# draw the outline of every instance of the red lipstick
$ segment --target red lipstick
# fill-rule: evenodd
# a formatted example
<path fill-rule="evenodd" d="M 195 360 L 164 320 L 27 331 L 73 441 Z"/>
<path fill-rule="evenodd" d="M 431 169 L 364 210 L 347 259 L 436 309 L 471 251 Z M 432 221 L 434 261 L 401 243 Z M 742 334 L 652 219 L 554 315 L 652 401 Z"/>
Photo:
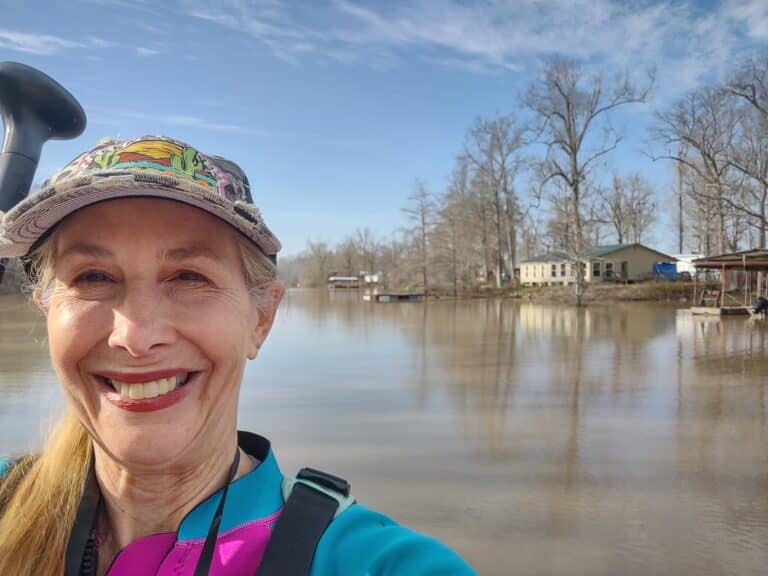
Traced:
<path fill-rule="evenodd" d="M 108 379 L 128 383 L 141 383 L 178 376 L 185 375 L 191 371 L 177 368 L 138 373 L 127 373 L 110 371 L 100 372 L 95 372 L 94 375 Z"/>
<path fill-rule="evenodd" d="M 113 372 L 102 372 L 97 374 L 100 378 L 99 382 L 103 395 L 109 402 L 122 409 L 134 412 L 148 412 L 161 410 L 181 402 L 189 393 L 192 385 L 196 380 L 198 373 L 192 373 L 182 370 L 167 370 L 138 374 L 129 374 Z M 107 378 L 126 383 L 137 384 L 187 374 L 190 374 L 186 383 L 172 391 L 152 398 L 136 399 L 126 398 L 122 396 L 103 380 Z"/>

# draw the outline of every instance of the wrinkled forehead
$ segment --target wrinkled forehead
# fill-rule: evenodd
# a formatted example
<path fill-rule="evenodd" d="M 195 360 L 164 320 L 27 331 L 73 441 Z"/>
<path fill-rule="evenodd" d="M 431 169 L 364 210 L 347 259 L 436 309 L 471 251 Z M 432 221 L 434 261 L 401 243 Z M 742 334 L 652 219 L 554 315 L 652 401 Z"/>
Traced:
<path fill-rule="evenodd" d="M 107 252 L 138 252 L 176 258 L 204 255 L 215 258 L 226 258 L 237 254 L 236 232 L 229 224 L 200 209 L 177 201 L 148 197 L 112 199 L 88 206 L 70 215 L 60 223 L 55 234 L 57 258 L 72 252 L 86 253 L 90 250 L 93 255 Z"/>

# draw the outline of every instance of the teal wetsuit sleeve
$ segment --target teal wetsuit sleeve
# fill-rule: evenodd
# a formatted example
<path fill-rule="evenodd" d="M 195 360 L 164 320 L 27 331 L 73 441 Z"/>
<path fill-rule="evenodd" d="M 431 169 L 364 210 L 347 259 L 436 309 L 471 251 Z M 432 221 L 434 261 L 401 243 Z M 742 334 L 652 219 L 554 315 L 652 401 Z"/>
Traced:
<path fill-rule="evenodd" d="M 0 480 L 8 471 L 13 465 L 14 461 L 10 458 L 6 457 L 0 457 Z"/>
<path fill-rule="evenodd" d="M 436 576 L 441 575 L 476 576 L 475 571 L 456 554 L 435 539 L 422 535 L 397 524 L 385 516 L 355 504 L 336 518 L 328 528 L 319 542 L 309 576 Z"/>

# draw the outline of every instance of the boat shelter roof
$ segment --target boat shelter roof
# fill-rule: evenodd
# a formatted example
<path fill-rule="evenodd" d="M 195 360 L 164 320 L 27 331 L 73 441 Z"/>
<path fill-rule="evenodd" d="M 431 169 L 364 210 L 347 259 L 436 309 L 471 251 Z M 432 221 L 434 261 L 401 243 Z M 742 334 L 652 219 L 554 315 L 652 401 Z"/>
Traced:
<path fill-rule="evenodd" d="M 715 269 L 719 270 L 724 269 L 762 271 L 768 271 L 768 249 L 753 249 L 749 250 L 705 257 L 693 260 L 693 265 L 698 269 Z"/>
<path fill-rule="evenodd" d="M 586 250 L 583 259 L 585 261 L 595 261 L 600 260 L 616 252 L 630 248 L 638 247 L 648 251 L 653 252 L 661 257 L 663 262 L 675 262 L 676 258 L 660 252 L 642 244 L 638 243 L 633 243 L 629 244 L 617 244 L 593 247 Z M 551 251 L 522 261 L 521 264 L 530 263 L 547 263 L 565 261 L 576 261 L 575 255 L 564 251 Z"/>

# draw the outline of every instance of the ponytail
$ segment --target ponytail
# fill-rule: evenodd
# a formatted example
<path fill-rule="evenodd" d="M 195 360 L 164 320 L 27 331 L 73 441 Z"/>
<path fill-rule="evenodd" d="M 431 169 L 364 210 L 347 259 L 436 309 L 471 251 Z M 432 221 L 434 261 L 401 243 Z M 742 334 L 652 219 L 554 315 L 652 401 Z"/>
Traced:
<path fill-rule="evenodd" d="M 0 574 L 47 576 L 59 576 L 64 573 L 64 560 L 69 537 L 80 501 L 82 489 L 92 452 L 92 445 L 89 435 L 75 416 L 68 412 L 57 424 L 39 456 L 22 458 L 0 482 Z"/>

